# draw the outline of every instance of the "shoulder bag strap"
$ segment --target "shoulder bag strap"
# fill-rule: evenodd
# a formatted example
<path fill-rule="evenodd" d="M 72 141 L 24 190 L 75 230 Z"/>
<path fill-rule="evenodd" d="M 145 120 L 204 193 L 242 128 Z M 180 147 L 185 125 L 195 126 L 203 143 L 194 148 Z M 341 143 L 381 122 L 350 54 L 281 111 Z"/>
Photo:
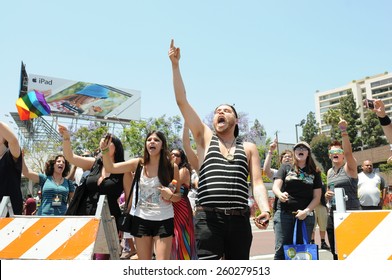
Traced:
<path fill-rule="evenodd" d="M 135 208 L 138 200 L 138 185 L 141 173 L 142 166 L 141 165 L 141 161 L 139 161 L 131 187 L 131 189 L 128 197 L 127 200 L 125 207 L 126 211 L 127 211 L 130 199 L 130 198 L 132 195 L 133 189 L 136 184 L 136 191 Z"/>

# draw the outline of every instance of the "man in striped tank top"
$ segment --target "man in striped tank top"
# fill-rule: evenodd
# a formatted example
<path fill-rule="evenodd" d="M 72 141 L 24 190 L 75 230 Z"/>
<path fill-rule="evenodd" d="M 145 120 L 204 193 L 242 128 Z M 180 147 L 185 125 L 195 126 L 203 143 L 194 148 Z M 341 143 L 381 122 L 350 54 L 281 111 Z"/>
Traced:
<path fill-rule="evenodd" d="M 270 216 L 267 192 L 262 180 L 259 154 L 256 145 L 252 143 L 239 141 L 237 137 L 239 132 L 237 113 L 233 106 L 224 104 L 215 108 L 213 121 L 214 131 L 204 124 L 187 100 L 184 86 L 179 67 L 180 49 L 175 47 L 172 39 L 169 54 L 172 64 L 174 90 L 177 104 L 196 141 L 198 161 L 200 167 L 197 210 L 195 217 L 195 230 L 198 254 L 198 259 L 249 259 L 252 236 L 250 221 L 250 212 L 248 204 L 249 190 L 247 179 L 249 174 L 254 197 L 262 213 L 255 220 L 256 226 L 261 229 L 267 229 Z"/>

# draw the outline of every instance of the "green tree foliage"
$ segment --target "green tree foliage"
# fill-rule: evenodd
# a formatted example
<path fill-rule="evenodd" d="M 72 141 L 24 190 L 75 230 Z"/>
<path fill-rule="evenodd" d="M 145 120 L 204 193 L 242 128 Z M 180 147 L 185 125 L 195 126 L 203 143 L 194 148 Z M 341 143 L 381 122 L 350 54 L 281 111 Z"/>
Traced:
<path fill-rule="evenodd" d="M 269 146 L 272 142 L 271 138 L 267 138 L 266 141 L 265 145 L 258 145 L 257 147 L 259 154 L 261 162 L 261 166 L 262 168 L 266 157 L 266 155 L 269 149 Z M 279 169 L 280 165 L 280 160 L 279 155 L 277 150 L 275 150 L 272 156 L 271 163 L 271 168 Z"/>
<path fill-rule="evenodd" d="M 382 127 L 380 124 L 376 114 L 372 111 L 368 110 L 366 110 L 364 116 L 365 116 L 364 121 L 364 122 L 361 126 L 361 138 L 364 148 L 368 149 L 371 148 L 377 147 L 388 144 L 387 140 L 382 136 L 384 135 Z"/>
<path fill-rule="evenodd" d="M 53 143 L 53 149 L 49 150 L 48 151 L 48 147 L 47 143 L 41 142 L 37 142 L 33 145 L 32 149 L 26 150 L 28 149 L 23 149 L 23 155 L 27 166 L 33 171 L 39 173 L 45 173 L 45 165 L 48 160 L 58 154 L 62 154 L 62 152 L 60 152 L 60 147 L 61 143 Z"/>
<path fill-rule="evenodd" d="M 362 145 L 362 141 L 358 134 L 358 130 L 362 124 L 360 119 L 360 115 L 356 106 L 353 95 L 351 92 L 346 95 L 340 99 L 340 103 L 339 105 L 341 117 L 347 121 L 348 125 L 347 131 L 351 142 L 353 151 L 361 150 Z M 339 136 L 335 138 L 341 140 L 341 136 L 339 132 Z"/>
<path fill-rule="evenodd" d="M 381 164 L 379 165 L 380 171 L 385 173 L 388 174 L 392 173 L 392 163 L 388 163 L 384 164 Z"/>
<path fill-rule="evenodd" d="M 328 111 L 324 113 L 323 118 L 324 122 L 328 125 L 330 126 L 330 136 L 335 139 L 340 136 L 339 133 L 338 124 L 340 120 L 339 118 L 340 116 L 340 110 L 336 109 L 329 109 Z"/>
<path fill-rule="evenodd" d="M 301 140 L 306 141 L 304 142 L 310 143 L 315 136 L 319 133 L 319 130 L 318 125 L 316 121 L 315 114 L 314 112 L 309 112 L 307 116 L 305 125 L 303 127 Z"/>
<path fill-rule="evenodd" d="M 92 153 L 99 149 L 99 144 L 101 139 L 108 131 L 108 127 L 106 123 L 97 122 L 93 122 L 86 126 L 81 126 L 76 132 L 72 133 L 71 138 L 71 142 L 73 151 L 77 154 L 81 155 L 84 151 L 88 151 Z"/>
<path fill-rule="evenodd" d="M 149 132 L 155 130 L 162 131 L 165 135 L 167 139 L 169 149 L 182 146 L 182 142 L 179 135 L 182 131 L 182 124 L 180 116 L 176 116 L 167 118 L 164 114 L 161 118 L 150 118 L 145 120 L 135 121 L 130 121 L 130 127 L 125 128 L 122 136 L 124 148 L 130 152 L 131 157 L 141 156 L 143 154 L 145 138 Z"/>
<path fill-rule="evenodd" d="M 316 136 L 315 136 L 311 142 L 310 141 L 310 145 L 312 149 L 312 153 L 317 161 L 321 164 L 322 167 L 325 172 L 332 166 L 328 153 L 328 146 L 331 142 L 331 141 L 330 137 L 329 137 L 324 134 L 320 134 Z"/>

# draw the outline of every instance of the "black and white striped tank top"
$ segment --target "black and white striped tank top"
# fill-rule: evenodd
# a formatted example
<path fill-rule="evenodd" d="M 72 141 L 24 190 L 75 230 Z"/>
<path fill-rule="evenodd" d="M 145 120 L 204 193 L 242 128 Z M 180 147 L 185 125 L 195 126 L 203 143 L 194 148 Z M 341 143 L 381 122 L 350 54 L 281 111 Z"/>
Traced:
<path fill-rule="evenodd" d="M 225 209 L 246 209 L 248 206 L 248 193 L 249 189 L 247 181 L 249 170 L 246 155 L 244 148 L 243 143 L 237 140 L 234 156 L 234 160 L 230 162 L 221 154 L 219 147 L 219 140 L 217 136 L 213 134 L 208 151 L 200 170 L 198 194 L 198 202 L 201 206 Z"/>

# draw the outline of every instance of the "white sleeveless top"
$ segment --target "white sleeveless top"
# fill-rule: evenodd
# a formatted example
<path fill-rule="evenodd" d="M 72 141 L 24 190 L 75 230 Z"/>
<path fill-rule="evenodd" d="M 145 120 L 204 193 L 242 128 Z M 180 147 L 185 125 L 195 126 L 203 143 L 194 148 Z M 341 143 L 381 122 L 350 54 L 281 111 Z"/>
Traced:
<path fill-rule="evenodd" d="M 134 188 L 133 193 L 133 199 L 132 208 L 130 212 L 131 214 L 143 219 L 148 220 L 159 221 L 168 219 L 174 217 L 174 213 L 172 203 L 167 201 L 162 198 L 159 188 L 161 184 L 157 176 L 152 178 L 146 177 L 144 174 L 144 170 L 141 171 L 141 177 L 139 182 L 138 197 L 138 202 L 135 210 L 135 201 L 136 197 L 135 193 L 137 188 Z"/>

